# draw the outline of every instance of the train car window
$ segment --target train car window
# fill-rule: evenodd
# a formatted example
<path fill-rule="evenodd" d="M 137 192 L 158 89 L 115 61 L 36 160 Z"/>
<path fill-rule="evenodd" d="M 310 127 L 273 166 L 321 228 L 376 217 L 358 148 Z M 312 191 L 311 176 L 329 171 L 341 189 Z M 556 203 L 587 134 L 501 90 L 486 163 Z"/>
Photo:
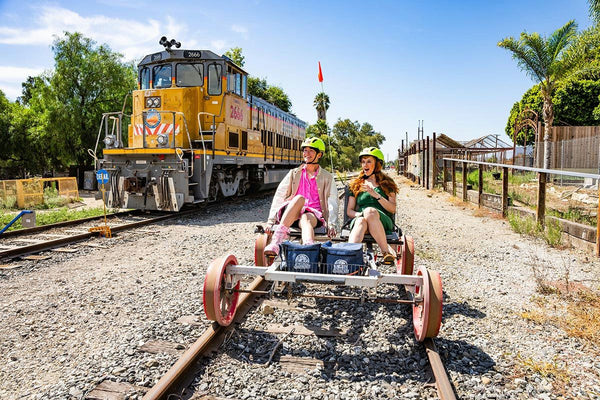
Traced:
<path fill-rule="evenodd" d="M 239 73 L 235 73 L 235 93 L 240 96 L 241 96 L 241 74 Z"/>
<path fill-rule="evenodd" d="M 221 95 L 221 74 L 222 70 L 221 65 L 217 64 L 210 64 L 208 67 L 208 95 Z"/>
<path fill-rule="evenodd" d="M 153 88 L 166 88 L 171 87 L 172 83 L 171 79 L 172 75 L 172 69 L 170 64 L 166 65 L 153 66 Z"/>
<path fill-rule="evenodd" d="M 248 132 L 246 131 L 242 131 L 242 138 L 241 149 L 243 150 L 247 150 L 248 148 Z"/>
<path fill-rule="evenodd" d="M 228 147 L 231 148 L 238 148 L 239 146 L 239 134 L 235 132 L 229 132 L 229 141 Z"/>
<path fill-rule="evenodd" d="M 140 74 L 140 89 L 144 90 L 149 89 L 150 89 L 150 69 L 146 67 L 141 69 Z"/>
<path fill-rule="evenodd" d="M 247 77 L 248 76 L 244 75 L 242 77 L 242 85 L 241 90 L 242 88 L 241 96 L 244 98 L 248 97 L 247 96 Z"/>
<path fill-rule="evenodd" d="M 182 87 L 203 86 L 203 64 L 199 63 L 193 64 L 177 64 L 176 69 L 176 78 L 177 86 Z"/>

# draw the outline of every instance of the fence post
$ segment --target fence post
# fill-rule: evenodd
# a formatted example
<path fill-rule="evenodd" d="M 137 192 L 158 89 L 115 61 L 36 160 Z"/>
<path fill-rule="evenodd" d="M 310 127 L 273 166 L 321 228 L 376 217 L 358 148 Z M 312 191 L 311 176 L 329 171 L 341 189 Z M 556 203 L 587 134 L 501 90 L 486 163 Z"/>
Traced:
<path fill-rule="evenodd" d="M 443 165 L 442 163 L 443 175 L 443 191 L 447 191 L 446 184 L 448 181 L 448 173 L 446 165 L 446 160 L 444 159 L 442 159 Z M 599 202 L 599 209 L 600 207 L 600 200 Z"/>
<path fill-rule="evenodd" d="M 505 219 L 507 217 L 508 203 L 508 167 L 503 167 L 502 178 L 502 215 Z"/>
<path fill-rule="evenodd" d="M 596 241 L 596 256 L 600 256 L 600 180 L 597 181 L 599 198 L 598 207 L 597 220 Z"/>
<path fill-rule="evenodd" d="M 456 163 L 455 161 L 451 161 L 451 165 L 452 181 L 452 195 L 455 196 L 456 196 Z"/>
<path fill-rule="evenodd" d="M 435 187 L 437 183 L 438 175 L 437 157 L 436 146 L 436 134 L 434 131 L 433 135 L 432 148 L 432 172 L 433 178 L 432 183 L 432 187 Z"/>
<path fill-rule="evenodd" d="M 483 204 L 483 165 L 479 164 L 478 167 L 478 207 L 481 208 Z"/>
<path fill-rule="evenodd" d="M 415 180 L 420 186 L 421 183 L 421 179 L 422 171 L 420 167 L 419 169 L 420 171 L 419 171 Z M 421 140 L 417 141 L 417 145 L 416 154 L 419 155 L 421 151 L 420 149 L 421 145 Z"/>
<path fill-rule="evenodd" d="M 429 137 L 428 135 L 425 144 L 425 155 L 426 157 L 425 162 L 426 166 L 425 171 L 425 176 L 426 180 L 425 181 L 426 185 L 426 189 L 430 189 L 430 181 L 429 183 L 430 177 L 430 159 L 429 152 L 430 148 L 429 143 Z"/>
<path fill-rule="evenodd" d="M 421 182 L 422 186 L 425 187 L 425 178 L 426 174 L 425 169 L 425 156 L 426 158 L 425 149 L 425 139 L 423 139 L 421 140 L 422 144 L 421 149 L 423 154 L 422 155 L 422 156 L 421 163 L 422 161 L 421 176 L 422 177 Z"/>
<path fill-rule="evenodd" d="M 537 222 L 542 226 L 545 226 L 545 210 L 546 178 L 547 174 L 544 172 L 540 172 L 538 175 L 538 195 L 536 213 Z"/>
<path fill-rule="evenodd" d="M 462 184 L 463 190 L 462 194 L 463 202 L 467 202 L 468 200 L 467 181 L 468 167 L 467 162 L 462 162 Z"/>

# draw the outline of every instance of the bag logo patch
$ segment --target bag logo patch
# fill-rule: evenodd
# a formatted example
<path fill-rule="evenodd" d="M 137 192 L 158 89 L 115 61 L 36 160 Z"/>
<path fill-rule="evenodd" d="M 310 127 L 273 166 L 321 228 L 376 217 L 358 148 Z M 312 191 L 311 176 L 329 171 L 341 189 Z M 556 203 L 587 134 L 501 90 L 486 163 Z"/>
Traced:
<path fill-rule="evenodd" d="M 333 274 L 348 274 L 349 272 L 348 262 L 343 259 L 339 259 L 334 262 L 334 263 L 332 271 Z"/>
<path fill-rule="evenodd" d="M 295 257 L 294 262 L 294 269 L 299 270 L 310 270 L 311 265 L 310 264 L 310 260 L 307 254 L 299 254 Z"/>

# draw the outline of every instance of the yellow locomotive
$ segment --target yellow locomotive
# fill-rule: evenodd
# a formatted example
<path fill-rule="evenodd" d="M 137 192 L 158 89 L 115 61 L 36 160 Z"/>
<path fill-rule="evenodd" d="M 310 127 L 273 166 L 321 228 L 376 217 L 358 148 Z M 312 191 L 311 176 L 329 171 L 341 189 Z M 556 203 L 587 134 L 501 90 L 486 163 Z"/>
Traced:
<path fill-rule="evenodd" d="M 106 199 L 107 206 L 138 209 L 178 211 L 183 205 L 242 195 L 248 190 L 275 187 L 290 169 L 303 160 L 299 147 L 305 136 L 306 123 L 260 98 L 247 94 L 247 73 L 228 58 L 206 50 L 179 50 L 179 43 L 163 37 L 159 43 L 165 46 L 164 51 L 148 55 L 138 64 L 138 89 L 133 92 L 133 112 L 130 117 L 118 112 L 104 114 L 98 140 L 103 137 L 104 146 L 103 158 L 96 161 L 96 168 L 108 170 L 110 176 Z M 123 143 L 122 128 L 125 118 L 129 119 L 126 148 Z"/>

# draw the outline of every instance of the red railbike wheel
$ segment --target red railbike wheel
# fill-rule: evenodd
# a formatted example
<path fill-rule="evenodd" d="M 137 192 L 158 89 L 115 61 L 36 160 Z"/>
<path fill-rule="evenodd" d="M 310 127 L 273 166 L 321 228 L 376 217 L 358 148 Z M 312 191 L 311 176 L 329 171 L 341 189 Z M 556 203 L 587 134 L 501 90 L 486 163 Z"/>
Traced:
<path fill-rule="evenodd" d="M 264 250 L 266 246 L 270 243 L 271 239 L 271 234 L 264 233 L 259 235 L 255 242 L 255 252 L 254 250 L 255 264 L 257 266 L 270 266 L 274 261 L 275 257 L 265 255 Z"/>
<path fill-rule="evenodd" d="M 240 281 L 231 289 L 226 289 L 226 281 L 228 277 L 225 273 L 227 266 L 232 265 L 237 265 L 237 259 L 230 254 L 224 257 L 218 258 L 212 261 L 207 271 L 204 283 L 203 300 L 205 313 L 208 319 L 215 321 L 222 326 L 228 326 L 233 320 L 235 313 L 239 296 L 238 290 L 240 285 Z"/>
<path fill-rule="evenodd" d="M 410 236 L 403 236 L 403 244 L 399 246 L 398 245 L 399 249 L 398 253 L 401 254 L 401 258 L 397 262 L 397 273 L 404 275 L 413 275 L 414 259 L 414 239 Z"/>
<path fill-rule="evenodd" d="M 416 274 L 423 277 L 423 282 L 421 286 L 417 286 L 415 294 L 421 297 L 421 301 L 413 306 L 413 321 L 414 333 L 417 341 L 421 342 L 427 338 L 431 338 L 437 336 L 441 325 L 442 309 L 442 295 L 443 297 L 441 277 L 437 271 L 433 271 L 429 272 L 425 267 L 421 266 L 418 269 Z"/>

